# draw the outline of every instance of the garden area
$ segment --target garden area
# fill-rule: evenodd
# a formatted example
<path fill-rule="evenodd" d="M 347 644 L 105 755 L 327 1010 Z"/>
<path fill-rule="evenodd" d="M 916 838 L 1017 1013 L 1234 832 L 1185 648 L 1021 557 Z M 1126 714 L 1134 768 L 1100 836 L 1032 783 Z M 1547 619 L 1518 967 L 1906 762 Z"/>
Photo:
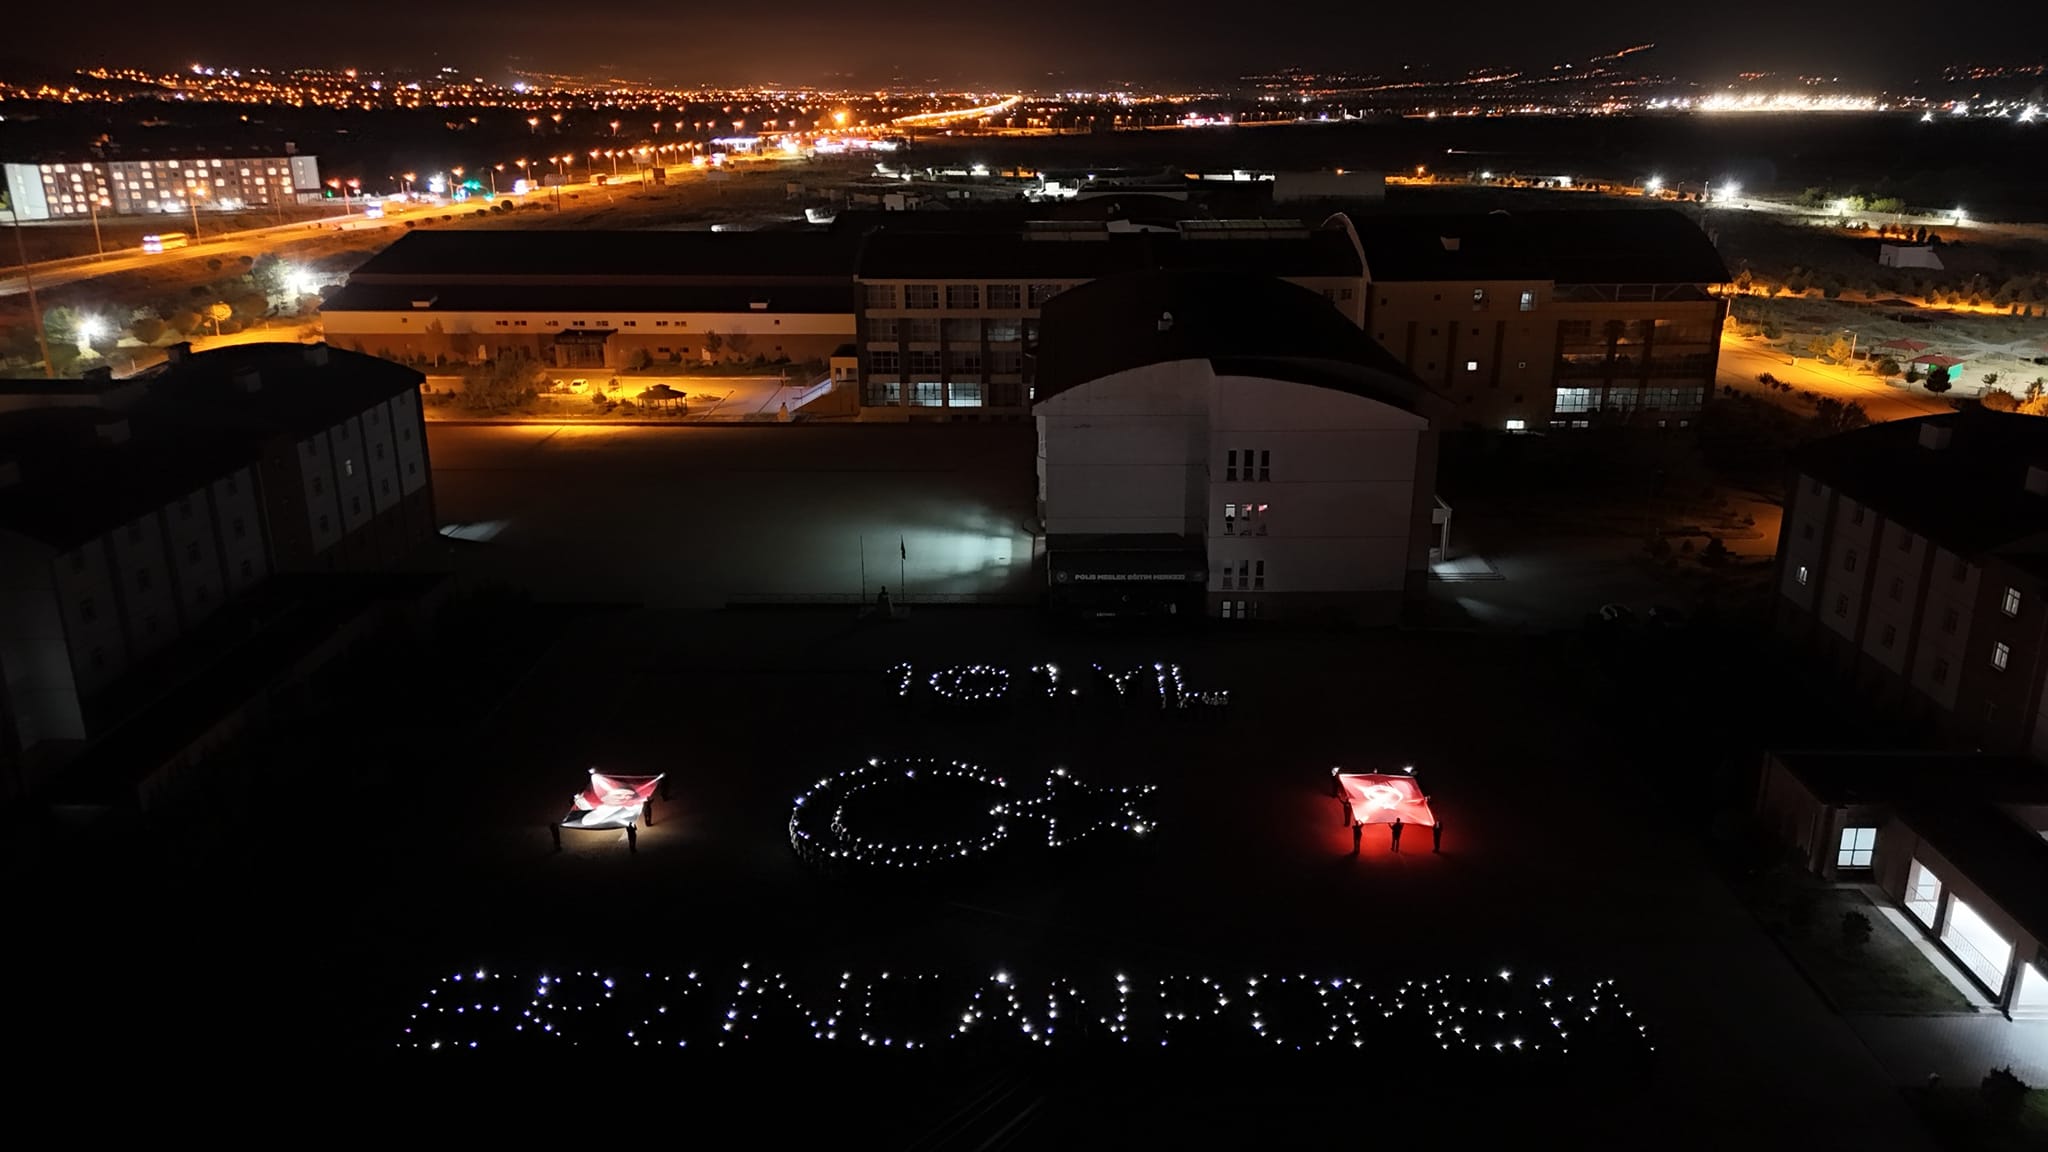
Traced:
<path fill-rule="evenodd" d="M 1975 1007 L 1859 889 L 1826 885 L 1789 860 L 1780 860 L 1756 875 L 1746 898 L 1773 938 L 1829 1002 L 1840 1012 L 1914 1015 L 1973 1012 Z"/>

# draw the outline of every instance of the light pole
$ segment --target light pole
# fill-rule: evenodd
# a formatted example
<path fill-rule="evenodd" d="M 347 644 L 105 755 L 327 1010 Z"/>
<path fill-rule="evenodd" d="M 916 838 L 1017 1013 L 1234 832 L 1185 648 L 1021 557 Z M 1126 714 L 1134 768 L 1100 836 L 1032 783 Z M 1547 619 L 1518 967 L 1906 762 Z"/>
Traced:
<path fill-rule="evenodd" d="M 402 185 L 402 194 L 409 200 L 411 187 L 416 178 L 416 174 L 412 172 L 406 172 L 401 175 Z"/>
<path fill-rule="evenodd" d="M 526 120 L 529 125 L 531 135 L 537 135 L 537 128 L 539 121 L 539 117 L 530 117 Z"/>
<path fill-rule="evenodd" d="M 519 158 L 515 162 L 522 172 L 522 180 L 530 182 L 529 161 L 527 158 Z"/>
<path fill-rule="evenodd" d="M 609 124 L 612 136 L 616 137 L 621 122 L 617 120 L 611 120 Z"/>
<path fill-rule="evenodd" d="M 505 167 L 503 163 L 498 163 L 493 165 L 487 170 L 490 182 L 490 190 L 494 199 L 498 194 L 495 182 L 495 176 L 497 172 L 502 171 Z"/>
<path fill-rule="evenodd" d="M 618 152 L 613 150 L 607 150 L 606 154 L 611 160 L 612 174 L 615 178 L 618 174 Z"/>
<path fill-rule="evenodd" d="M 98 175 L 93 166 L 87 165 L 85 170 L 94 177 L 94 184 L 88 191 L 87 198 L 95 239 L 97 258 L 103 261 L 105 256 L 101 232 L 97 216 L 97 208 L 99 204 L 99 186 L 97 182 Z"/>
<path fill-rule="evenodd" d="M 188 186 L 186 197 L 192 220 L 192 240 L 196 243 L 200 237 L 200 232 L 197 213 L 197 203 L 198 195 L 196 189 Z"/>
<path fill-rule="evenodd" d="M 25 287 L 31 313 L 35 319 L 37 340 L 47 378 L 55 379 L 54 364 L 50 356 L 43 314 L 38 303 L 29 260 L 26 252 L 20 215 L 16 214 L 14 218 L 14 228 Z"/>

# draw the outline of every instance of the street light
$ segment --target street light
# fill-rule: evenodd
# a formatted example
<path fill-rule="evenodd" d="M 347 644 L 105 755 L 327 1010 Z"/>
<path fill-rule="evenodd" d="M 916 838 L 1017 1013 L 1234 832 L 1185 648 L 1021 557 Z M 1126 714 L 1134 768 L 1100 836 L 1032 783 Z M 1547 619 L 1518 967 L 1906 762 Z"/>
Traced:
<path fill-rule="evenodd" d="M 416 178 L 416 174 L 412 172 L 407 172 L 402 174 L 402 193 L 409 198 L 411 187 Z"/>
<path fill-rule="evenodd" d="M 1649 194 L 1655 194 L 1662 190 L 1664 183 L 1661 176 L 1652 175 L 1645 180 L 1644 187 L 1645 192 Z"/>
<path fill-rule="evenodd" d="M 526 120 L 530 128 L 530 134 L 537 135 L 537 128 L 539 121 L 539 117 L 530 117 Z"/>
<path fill-rule="evenodd" d="M 620 125 L 620 121 L 616 120 L 613 120 L 609 122 L 611 133 L 614 137 L 617 135 Z"/>

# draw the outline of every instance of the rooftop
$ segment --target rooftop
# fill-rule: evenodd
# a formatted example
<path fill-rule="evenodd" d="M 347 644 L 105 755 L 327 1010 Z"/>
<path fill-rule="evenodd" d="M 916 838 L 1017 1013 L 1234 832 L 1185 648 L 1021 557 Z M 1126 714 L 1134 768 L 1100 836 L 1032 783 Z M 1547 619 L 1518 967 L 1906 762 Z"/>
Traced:
<path fill-rule="evenodd" d="M 1690 219 L 1674 209 L 1618 209 L 1611 208 L 1517 212 L 1361 215 L 1354 218 L 1370 279 L 1377 281 L 1548 281 L 1563 284 L 1706 284 L 1727 282 L 1731 276 L 1709 237 Z"/>
<path fill-rule="evenodd" d="M 572 312 L 597 318 L 613 314 L 766 312 L 770 313 L 851 315 L 854 309 L 852 280 L 835 285 L 756 283 L 639 286 L 621 285 L 570 285 L 557 283 L 428 285 L 384 282 L 348 283 L 322 303 L 322 312 L 402 311 L 437 312 Z"/>
<path fill-rule="evenodd" d="M 14 465 L 14 479 L 0 490 L 0 526 L 61 548 L 86 540 L 255 460 L 265 442 L 278 437 L 299 438 L 401 393 L 416 390 L 424 378 L 412 369 L 373 357 L 319 345 L 252 343 L 189 354 L 119 382 L 143 386 L 130 395 L 123 388 L 120 407 L 71 404 L 23 409 L 0 415 L 0 458 Z M 56 401 L 108 394 L 105 380 L 15 382 L 17 394 L 38 383 Z"/>
<path fill-rule="evenodd" d="M 1806 445 L 1791 455 L 1795 469 L 1962 555 L 1971 556 L 2010 546 L 2039 551 L 2027 542 L 2048 532 L 2048 498 L 2026 490 L 2028 470 L 2037 463 L 2048 467 L 2048 420 L 2016 414 L 1990 412 L 1975 407 L 1957 413 L 1880 423 Z M 1923 429 L 1948 434 L 1946 447 L 1923 446 Z"/>
<path fill-rule="evenodd" d="M 1430 416 L 1441 400 L 1319 293 L 1273 277 L 1212 269 L 1144 272 L 1098 280 L 1055 296 L 1045 307 L 1037 356 L 1037 398 L 1041 401 L 1073 387 L 1138 366 L 1207 358 L 1219 374 L 1262 376 L 1348 392 Z"/>
<path fill-rule="evenodd" d="M 729 278 L 759 283 L 770 280 L 843 280 L 851 274 L 857 237 L 818 231 L 715 232 L 703 231 L 566 231 L 477 229 L 457 231 L 414 231 L 406 234 L 351 273 L 350 285 L 381 282 L 486 283 L 531 283 L 688 284 Z"/>
<path fill-rule="evenodd" d="M 1321 229 L 1283 235 L 1208 233 L 1195 240 L 1173 232 L 1095 232 L 1079 238 L 1034 237 L 1012 232 L 900 232 L 885 228 L 869 236 L 858 265 L 858 276 L 871 280 L 1003 278 L 1057 280 L 1089 280 L 1154 270 L 1214 269 L 1282 277 L 1310 276 L 1357 277 L 1363 272 L 1357 252 L 1343 230 Z"/>
<path fill-rule="evenodd" d="M 1899 802 L 1937 789 L 1946 798 L 1986 804 L 2048 804 L 2048 769 L 2024 757 L 1933 752 L 1835 751 L 1778 751 L 1770 754 L 1826 804 L 1881 804 Z"/>

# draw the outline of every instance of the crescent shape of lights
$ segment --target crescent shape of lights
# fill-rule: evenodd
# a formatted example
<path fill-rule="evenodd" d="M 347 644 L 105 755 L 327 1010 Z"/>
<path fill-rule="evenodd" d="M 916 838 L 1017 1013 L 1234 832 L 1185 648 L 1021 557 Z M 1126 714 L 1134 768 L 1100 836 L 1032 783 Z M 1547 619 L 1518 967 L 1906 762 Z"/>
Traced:
<path fill-rule="evenodd" d="M 1007 781 L 963 760 L 879 759 L 821 780 L 795 798 L 787 827 L 791 847 L 805 860 L 818 865 L 845 864 L 906 869 L 960 861 L 987 854 L 1009 840 L 1011 820 L 1030 819 L 1044 823 L 1048 848 L 1072 844 L 1105 827 L 1143 837 L 1158 826 L 1139 811 L 1138 804 L 1157 789 L 1154 785 L 1096 788 L 1084 784 L 1060 767 L 1048 775 L 1042 795 L 1019 800 L 1012 798 Z M 869 802 L 882 801 L 884 791 L 917 788 L 921 782 L 963 783 L 988 790 L 992 823 L 975 832 L 925 841 L 907 841 L 863 830 L 853 801 L 865 795 Z"/>

